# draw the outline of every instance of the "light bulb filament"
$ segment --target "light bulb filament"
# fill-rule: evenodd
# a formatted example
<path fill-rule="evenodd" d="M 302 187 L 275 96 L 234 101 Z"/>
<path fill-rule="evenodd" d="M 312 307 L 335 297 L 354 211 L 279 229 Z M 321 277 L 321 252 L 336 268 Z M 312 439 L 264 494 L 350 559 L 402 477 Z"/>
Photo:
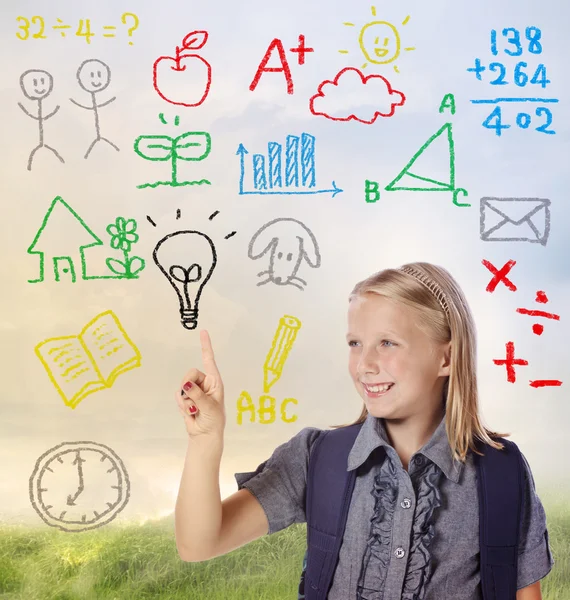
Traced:
<path fill-rule="evenodd" d="M 175 280 L 185 284 L 188 283 L 195 282 L 200 280 L 202 275 L 202 270 L 201 266 L 197 264 L 193 264 L 187 269 L 179 265 L 174 265 L 170 267 L 169 272 L 170 276 Z M 192 269 L 196 271 L 195 276 L 191 276 Z"/>

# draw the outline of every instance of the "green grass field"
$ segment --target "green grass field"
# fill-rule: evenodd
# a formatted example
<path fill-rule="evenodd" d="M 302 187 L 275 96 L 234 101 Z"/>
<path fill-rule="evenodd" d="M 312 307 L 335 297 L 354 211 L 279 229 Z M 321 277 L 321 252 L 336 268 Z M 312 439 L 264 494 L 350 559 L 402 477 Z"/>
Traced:
<path fill-rule="evenodd" d="M 173 518 L 160 521 L 137 525 L 108 526 L 81 534 L 66 533 L 44 526 L 32 527 L 3 525 L 0 530 L 0 598 L 8 600 L 141 600 L 145 599 L 176 600 L 295 600 L 305 546 L 306 525 L 294 525 L 276 534 L 262 538 L 225 556 L 203 563 L 185 563 L 180 560 L 175 547 Z M 556 563 L 552 571 L 542 582 L 543 600 L 570 600 L 570 504 L 560 497 L 548 503 L 543 500 L 547 514 L 551 546 Z"/>

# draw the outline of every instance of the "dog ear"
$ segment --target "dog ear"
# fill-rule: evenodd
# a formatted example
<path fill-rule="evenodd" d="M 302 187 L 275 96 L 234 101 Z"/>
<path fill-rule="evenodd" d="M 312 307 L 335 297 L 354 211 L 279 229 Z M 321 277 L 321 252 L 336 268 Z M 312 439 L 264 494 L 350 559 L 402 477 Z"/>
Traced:
<path fill-rule="evenodd" d="M 316 240 L 312 232 L 301 223 L 298 223 L 303 227 L 305 235 L 303 237 L 297 236 L 300 241 L 300 247 L 302 258 L 304 258 L 309 265 L 314 268 L 318 268 L 321 263 L 321 258 Z"/>
<path fill-rule="evenodd" d="M 248 257 L 252 259 L 257 259 L 264 255 L 269 250 L 274 248 L 278 242 L 278 238 L 271 233 L 271 231 L 267 231 L 268 227 L 275 221 L 273 221 L 266 224 L 257 231 L 252 238 L 249 244 L 248 251 Z"/>

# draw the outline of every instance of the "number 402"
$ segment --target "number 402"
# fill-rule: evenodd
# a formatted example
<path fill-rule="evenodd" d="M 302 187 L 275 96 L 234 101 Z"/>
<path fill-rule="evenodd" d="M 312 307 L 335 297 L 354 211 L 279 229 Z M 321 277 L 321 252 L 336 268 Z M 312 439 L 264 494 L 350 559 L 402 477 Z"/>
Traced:
<path fill-rule="evenodd" d="M 501 107 L 497 106 L 482 123 L 483 127 L 494 130 L 497 136 L 501 136 L 503 130 L 511 127 L 511 125 L 503 124 Z M 553 120 L 552 113 L 547 107 L 537 107 L 535 113 L 537 118 L 544 117 L 544 122 L 534 129 L 540 132 L 551 135 L 556 134 L 555 130 L 549 128 Z M 529 113 L 519 112 L 516 117 L 516 123 L 519 128 L 526 129 L 530 127 L 532 118 Z"/>

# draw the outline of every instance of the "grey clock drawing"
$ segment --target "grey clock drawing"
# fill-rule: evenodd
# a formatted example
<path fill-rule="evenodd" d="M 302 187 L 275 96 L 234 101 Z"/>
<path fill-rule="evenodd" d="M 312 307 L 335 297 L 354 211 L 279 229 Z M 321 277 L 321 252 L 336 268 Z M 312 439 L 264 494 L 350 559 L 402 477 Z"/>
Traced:
<path fill-rule="evenodd" d="M 29 490 L 31 503 L 38 514 L 47 525 L 69 532 L 78 532 L 98 528 L 110 522 L 123 510 L 129 500 L 130 484 L 127 471 L 120 457 L 109 447 L 99 443 L 87 441 L 64 442 L 45 452 L 37 461 L 29 482 Z"/>

